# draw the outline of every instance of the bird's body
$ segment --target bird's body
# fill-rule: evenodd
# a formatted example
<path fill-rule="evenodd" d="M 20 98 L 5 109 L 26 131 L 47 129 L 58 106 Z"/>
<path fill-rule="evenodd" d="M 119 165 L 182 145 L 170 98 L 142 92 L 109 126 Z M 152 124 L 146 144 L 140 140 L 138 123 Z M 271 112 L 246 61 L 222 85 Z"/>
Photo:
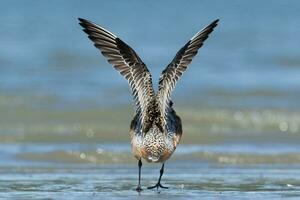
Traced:
<path fill-rule="evenodd" d="M 130 130 L 132 151 L 134 155 L 138 160 L 142 158 L 149 162 L 163 162 L 167 160 L 172 154 L 175 150 L 182 136 L 182 132 L 181 119 L 176 114 L 172 107 L 171 112 L 168 117 L 167 121 L 168 125 L 168 129 L 162 131 L 154 122 L 151 126 L 146 134 L 141 131 L 141 122 L 138 118 L 138 116 L 135 116 L 131 123 Z M 161 118 L 163 117 L 158 115 L 157 118 Z"/>
<path fill-rule="evenodd" d="M 140 182 L 141 176 L 142 159 L 151 162 L 159 162 L 163 163 L 160 172 L 160 176 L 157 184 L 149 189 L 161 187 L 161 188 L 167 188 L 159 184 L 164 170 L 164 163 L 172 155 L 180 141 L 182 134 L 182 126 L 180 117 L 175 112 L 171 98 L 171 94 L 177 82 L 202 45 L 209 35 L 217 25 L 218 20 L 213 21 L 212 23 L 200 31 L 185 44 L 177 53 L 172 61 L 162 72 L 159 78 L 158 92 L 154 93 L 151 75 L 147 67 L 132 48 L 112 33 L 97 25 L 84 19 L 79 19 L 80 25 L 84 28 L 83 31 L 87 33 L 89 38 L 94 42 L 94 44 L 114 67 L 129 83 L 135 103 L 135 115 L 131 123 L 130 129 L 132 152 L 136 159 L 138 159 L 139 173 L 139 179 L 137 191 L 142 191 Z"/>

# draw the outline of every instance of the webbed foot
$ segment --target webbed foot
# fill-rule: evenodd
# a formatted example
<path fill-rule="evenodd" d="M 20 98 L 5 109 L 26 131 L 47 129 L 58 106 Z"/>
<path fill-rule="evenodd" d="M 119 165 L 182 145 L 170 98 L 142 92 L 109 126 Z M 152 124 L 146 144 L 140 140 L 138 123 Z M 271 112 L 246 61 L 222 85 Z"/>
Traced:
<path fill-rule="evenodd" d="M 163 186 L 159 183 L 156 184 L 156 185 L 149 187 L 146 188 L 148 189 L 152 189 L 157 188 L 158 191 L 158 188 L 168 189 L 168 187 Z"/>

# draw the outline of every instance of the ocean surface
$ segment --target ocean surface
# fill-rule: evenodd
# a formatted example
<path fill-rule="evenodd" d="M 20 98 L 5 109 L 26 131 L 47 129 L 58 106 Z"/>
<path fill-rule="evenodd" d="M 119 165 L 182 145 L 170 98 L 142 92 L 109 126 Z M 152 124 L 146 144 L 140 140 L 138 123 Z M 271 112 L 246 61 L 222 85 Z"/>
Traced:
<path fill-rule="evenodd" d="M 211 1 L 110 1 L 29 1 L 1 1 L 0 14 L 0 199 L 216 199 L 300 199 L 300 51 L 299 46 L 300 24 L 300 2 L 295 0 L 287 1 Z M 142 171 L 142 186 L 144 190 L 139 194 L 135 191 L 138 174 L 137 160 L 131 155 L 128 130 L 133 113 L 131 96 L 127 83 L 107 62 L 82 31 L 78 23 L 77 17 L 89 19 L 108 29 L 136 50 L 153 75 L 154 88 L 157 88 L 158 76 L 180 48 L 197 32 L 212 21 L 219 18 L 219 25 L 210 36 L 178 83 L 172 97 L 176 111 L 182 117 L 184 134 L 180 145 L 166 165 L 162 182 L 169 190 L 147 190 L 146 187 L 156 183 L 161 165 L 144 163 Z"/>

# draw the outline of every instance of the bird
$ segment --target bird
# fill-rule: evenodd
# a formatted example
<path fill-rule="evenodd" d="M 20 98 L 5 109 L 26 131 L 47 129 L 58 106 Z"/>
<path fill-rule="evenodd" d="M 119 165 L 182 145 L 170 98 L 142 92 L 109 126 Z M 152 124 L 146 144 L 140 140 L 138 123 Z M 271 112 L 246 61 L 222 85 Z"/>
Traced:
<path fill-rule="evenodd" d="M 129 131 L 131 139 L 131 147 L 133 155 L 138 161 L 138 183 L 136 191 L 140 192 L 143 190 L 141 186 L 141 177 L 142 159 L 148 162 L 161 163 L 159 179 L 155 185 L 147 188 L 148 189 L 161 188 L 165 189 L 169 188 L 161 185 L 161 179 L 164 172 L 164 167 L 165 163 L 173 153 L 180 142 L 183 132 L 181 119 L 176 113 L 173 107 L 173 103 L 171 99 L 171 95 L 178 80 L 186 70 L 191 61 L 210 34 L 218 24 L 219 19 L 215 20 L 198 32 L 178 51 L 173 59 L 161 73 L 159 77 L 158 90 L 154 92 L 151 75 L 146 65 L 132 48 L 118 37 L 109 31 L 94 23 L 86 19 L 78 18 L 80 24 L 88 37 L 100 51 L 107 60 L 127 81 L 130 87 L 134 101 L 135 113 L 130 125 Z"/>

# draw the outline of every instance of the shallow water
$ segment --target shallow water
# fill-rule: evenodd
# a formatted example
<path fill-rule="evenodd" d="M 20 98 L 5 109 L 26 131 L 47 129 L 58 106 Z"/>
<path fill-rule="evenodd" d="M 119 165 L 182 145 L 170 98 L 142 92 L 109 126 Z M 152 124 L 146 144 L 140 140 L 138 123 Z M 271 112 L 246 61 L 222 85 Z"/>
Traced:
<path fill-rule="evenodd" d="M 155 184 L 158 175 L 159 167 L 144 165 L 142 172 L 142 183 L 144 190 L 139 195 L 135 190 L 137 179 L 137 167 L 129 165 L 74 165 L 36 166 L 17 168 L 17 169 L 1 167 L 0 193 L 0 197 L 4 199 L 10 198 L 19 199 L 151 199 L 155 198 L 162 199 L 242 199 L 286 199 L 296 199 L 300 198 L 300 180 L 299 165 L 292 166 L 282 165 L 232 166 L 208 164 L 172 162 L 166 165 L 165 172 L 162 183 L 170 189 L 150 190 L 145 189 L 148 186 Z"/>
<path fill-rule="evenodd" d="M 269 144 L 245 144 L 237 143 L 206 145 L 180 145 L 173 156 L 166 164 L 162 183 L 170 189 L 147 190 L 146 187 L 155 184 L 159 174 L 160 165 L 144 163 L 142 170 L 142 185 L 144 189 L 139 195 L 135 190 L 137 182 L 137 161 L 131 156 L 129 144 L 125 143 L 97 144 L 46 144 L 28 143 L 22 144 L 16 143 L 1 145 L 0 150 L 1 154 L 0 171 L 0 197 L 4 199 L 10 198 L 15 199 L 151 199 L 155 198 L 162 199 L 262 199 L 280 199 L 284 198 L 293 199 L 300 199 L 300 149 L 299 145 Z"/>

